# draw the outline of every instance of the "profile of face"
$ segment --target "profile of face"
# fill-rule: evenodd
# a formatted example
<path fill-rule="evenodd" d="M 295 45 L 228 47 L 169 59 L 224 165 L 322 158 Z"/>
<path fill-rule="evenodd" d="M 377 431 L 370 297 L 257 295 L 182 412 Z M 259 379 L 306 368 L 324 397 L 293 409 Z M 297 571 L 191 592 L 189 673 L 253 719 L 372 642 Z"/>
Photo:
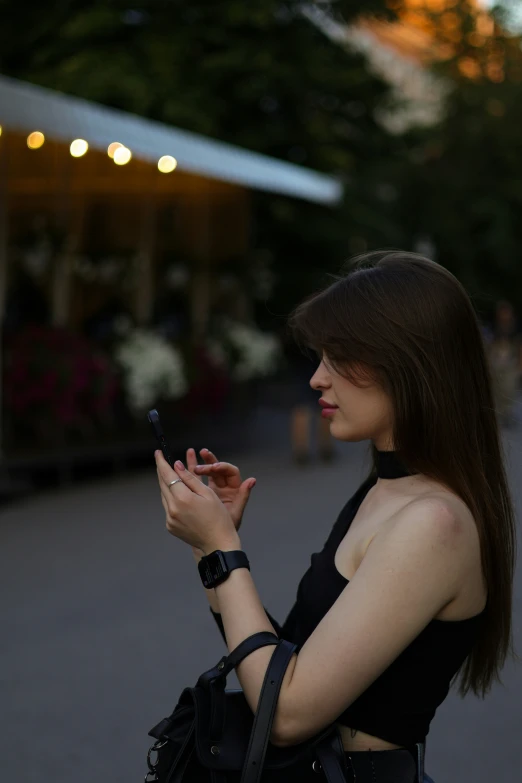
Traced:
<path fill-rule="evenodd" d="M 379 384 L 365 379 L 356 385 L 336 372 L 324 355 L 309 383 L 314 390 L 321 392 L 321 397 L 337 408 L 326 413 L 330 423 L 330 431 L 332 436 L 339 440 L 353 442 L 371 439 L 379 450 L 389 450 L 393 448 L 392 437 L 393 414 L 391 400 Z"/>

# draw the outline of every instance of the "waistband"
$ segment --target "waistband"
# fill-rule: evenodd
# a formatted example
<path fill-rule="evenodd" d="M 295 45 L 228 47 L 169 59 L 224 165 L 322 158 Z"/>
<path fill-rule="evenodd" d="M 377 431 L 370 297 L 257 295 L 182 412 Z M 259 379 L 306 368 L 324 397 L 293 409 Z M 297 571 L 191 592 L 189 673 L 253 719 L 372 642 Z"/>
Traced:
<path fill-rule="evenodd" d="M 348 783 L 375 783 L 417 783 L 417 753 L 416 748 L 402 748 L 382 751 L 345 751 L 345 757 L 349 773 L 348 778 Z"/>

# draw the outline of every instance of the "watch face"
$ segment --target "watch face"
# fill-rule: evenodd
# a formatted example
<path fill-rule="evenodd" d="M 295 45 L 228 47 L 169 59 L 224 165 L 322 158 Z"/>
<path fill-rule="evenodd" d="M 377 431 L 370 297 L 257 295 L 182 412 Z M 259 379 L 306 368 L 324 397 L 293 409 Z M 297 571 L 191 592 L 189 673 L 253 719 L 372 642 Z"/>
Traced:
<path fill-rule="evenodd" d="M 222 554 L 219 550 L 205 557 L 200 560 L 198 565 L 202 581 L 205 588 L 213 587 L 223 581 L 228 574 L 228 570 Z"/>

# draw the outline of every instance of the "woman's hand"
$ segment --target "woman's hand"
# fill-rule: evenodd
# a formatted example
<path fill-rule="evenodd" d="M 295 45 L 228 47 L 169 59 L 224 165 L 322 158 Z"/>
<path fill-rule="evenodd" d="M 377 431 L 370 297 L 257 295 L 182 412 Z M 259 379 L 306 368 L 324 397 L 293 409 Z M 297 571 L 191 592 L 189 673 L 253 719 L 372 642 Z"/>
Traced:
<path fill-rule="evenodd" d="M 205 555 L 217 549 L 235 549 L 240 548 L 239 536 L 229 512 L 211 488 L 206 486 L 199 478 L 185 468 L 179 460 L 174 464 L 174 471 L 163 457 L 162 452 L 158 450 L 155 454 L 162 503 L 166 513 L 166 525 L 168 532 L 193 547 L 201 550 Z M 171 486 L 168 485 L 176 479 L 182 479 Z"/>
<path fill-rule="evenodd" d="M 208 476 L 208 485 L 215 493 L 228 510 L 236 528 L 239 532 L 244 511 L 249 499 L 251 490 L 256 483 L 256 479 L 252 477 L 242 481 L 239 469 L 230 463 L 218 462 L 216 456 L 207 449 L 201 449 L 200 454 L 206 465 L 197 465 L 196 453 L 194 449 L 187 449 L 187 465 L 189 470 L 202 479 L 204 475 Z"/>
<path fill-rule="evenodd" d="M 256 483 L 256 479 L 251 477 L 242 482 L 239 468 L 229 463 L 219 463 L 215 454 L 205 448 L 200 450 L 201 459 L 207 464 L 198 466 L 195 448 L 188 448 L 186 454 L 186 461 L 189 471 L 198 477 L 202 481 L 205 474 L 208 478 L 208 485 L 216 494 L 221 501 L 228 509 L 236 530 L 240 528 L 244 511 L 249 499 L 251 490 Z M 193 547 L 193 554 L 197 563 L 205 553 L 197 547 Z"/>

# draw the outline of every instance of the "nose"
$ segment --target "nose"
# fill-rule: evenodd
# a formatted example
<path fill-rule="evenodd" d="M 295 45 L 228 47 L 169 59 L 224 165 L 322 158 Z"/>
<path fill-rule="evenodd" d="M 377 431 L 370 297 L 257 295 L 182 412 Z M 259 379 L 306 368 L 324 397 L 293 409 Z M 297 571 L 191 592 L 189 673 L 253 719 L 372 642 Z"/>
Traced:
<path fill-rule="evenodd" d="M 329 379 L 329 375 L 324 367 L 323 361 L 321 362 L 318 367 L 316 371 L 310 380 L 310 384 L 311 388 L 317 391 L 321 391 L 329 388 L 331 384 Z"/>

